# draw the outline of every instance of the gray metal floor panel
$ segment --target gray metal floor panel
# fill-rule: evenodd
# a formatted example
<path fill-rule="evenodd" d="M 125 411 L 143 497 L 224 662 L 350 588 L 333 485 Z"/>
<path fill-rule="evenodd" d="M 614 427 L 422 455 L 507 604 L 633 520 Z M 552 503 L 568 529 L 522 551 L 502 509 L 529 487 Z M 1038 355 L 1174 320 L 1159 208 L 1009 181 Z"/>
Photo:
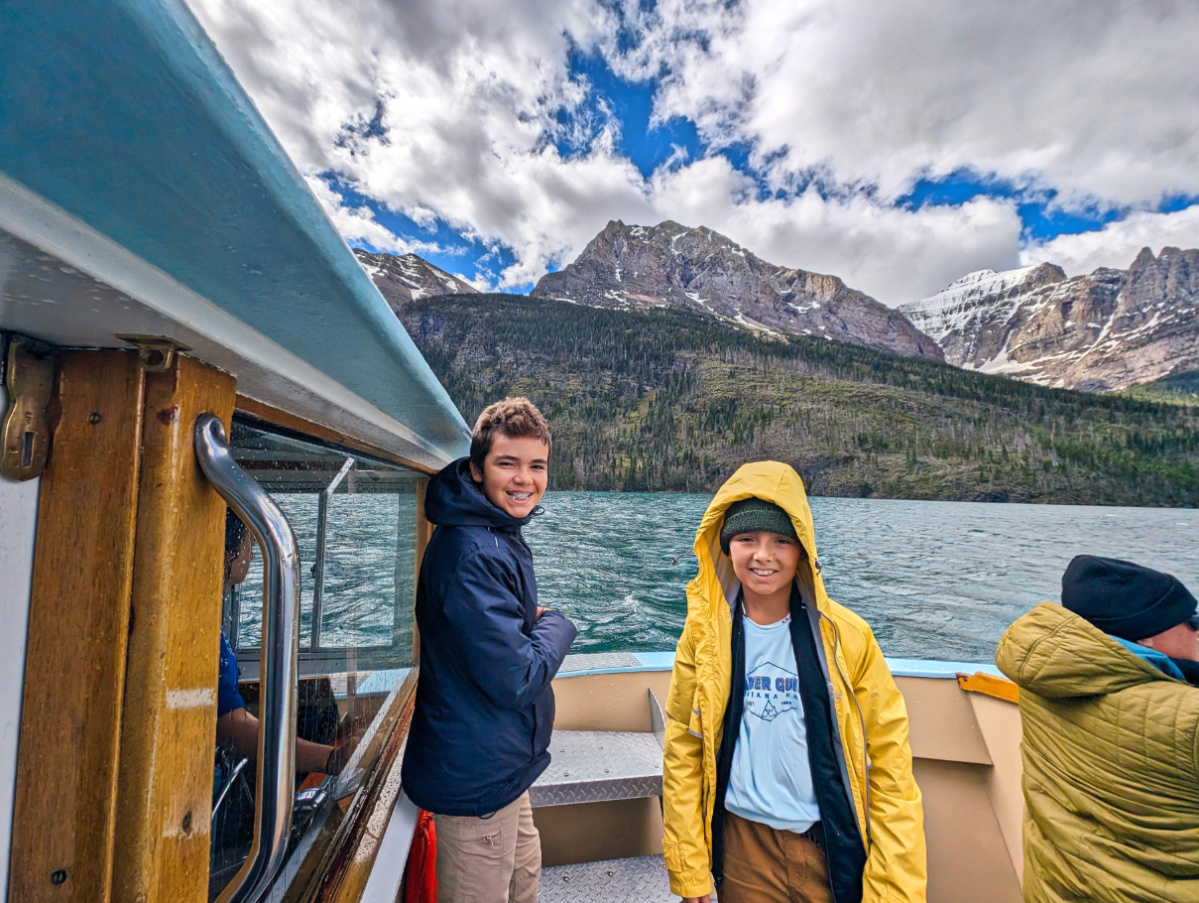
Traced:
<path fill-rule="evenodd" d="M 583 671 L 616 669 L 621 668 L 641 668 L 641 662 L 634 654 L 626 652 L 608 652 L 604 653 L 579 653 L 566 655 L 558 673 L 571 673 Z"/>
<path fill-rule="evenodd" d="M 662 752 L 652 733 L 627 732 L 555 731 L 550 745 L 551 763 L 530 790 L 531 803 L 535 808 L 559 805 L 661 796 L 662 791 Z"/>
<path fill-rule="evenodd" d="M 677 903 L 678 898 L 671 894 L 662 856 L 647 856 L 544 868 L 541 877 L 537 903 Z"/>

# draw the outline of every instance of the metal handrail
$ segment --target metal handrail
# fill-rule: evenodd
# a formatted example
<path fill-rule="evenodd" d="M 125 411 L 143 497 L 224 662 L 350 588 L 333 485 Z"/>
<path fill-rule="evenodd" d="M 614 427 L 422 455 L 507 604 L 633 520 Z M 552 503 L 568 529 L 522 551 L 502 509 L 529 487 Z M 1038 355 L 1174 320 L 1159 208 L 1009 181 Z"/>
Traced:
<path fill-rule="evenodd" d="M 221 496 L 250 529 L 264 555 L 263 623 L 261 649 L 260 714 L 257 768 L 257 794 L 253 844 L 247 860 L 219 897 L 217 903 L 252 903 L 262 898 L 283 864 L 290 832 L 295 774 L 295 741 L 297 706 L 297 660 L 300 575 L 297 543 L 288 521 L 268 494 L 232 457 L 222 423 L 212 414 L 201 414 L 194 427 L 195 452 L 202 471 Z"/>
<path fill-rule="evenodd" d="M 241 773 L 249 761 L 247 758 L 242 758 L 234 768 L 224 786 L 221 790 L 215 803 L 212 810 L 211 823 L 216 824 L 220 810 L 231 789 L 241 775 Z"/>
<path fill-rule="evenodd" d="M 324 591 L 327 543 L 327 529 L 329 508 L 333 494 L 356 462 L 353 457 L 347 457 L 337 474 L 319 495 L 318 510 L 317 548 L 314 556 L 313 573 L 314 580 L 313 593 L 311 638 L 309 645 L 309 651 L 319 650 L 321 643 L 322 612 Z"/>

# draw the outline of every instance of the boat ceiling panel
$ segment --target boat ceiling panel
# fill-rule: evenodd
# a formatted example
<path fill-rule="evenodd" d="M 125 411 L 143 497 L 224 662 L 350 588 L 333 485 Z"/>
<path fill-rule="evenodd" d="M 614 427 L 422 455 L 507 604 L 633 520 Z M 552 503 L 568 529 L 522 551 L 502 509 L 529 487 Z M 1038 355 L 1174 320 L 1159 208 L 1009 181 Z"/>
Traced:
<path fill-rule="evenodd" d="M 102 281 L 107 288 L 85 290 L 88 306 L 55 309 L 54 292 L 38 292 L 40 276 L 17 273 L 17 284 L 3 283 L 3 327 L 16 306 L 42 327 L 38 337 L 67 344 L 114 345 L 111 316 L 146 320 L 138 332 L 169 335 L 239 376 L 239 391 L 325 424 L 340 401 L 323 388 L 281 406 L 280 389 L 295 381 L 297 361 L 360 400 L 367 425 L 353 431 L 376 433 L 403 423 L 432 457 L 447 460 L 465 452 L 468 431 L 461 416 L 195 19 L 180 0 L 47 0 L 38 4 L 13 4 L 0 11 L 0 82 L 5 85 L 0 122 L 0 225 L 9 233 L 8 266 L 0 258 L 0 276 L 13 272 L 13 257 L 29 258 L 22 242 Z M 244 347 L 228 348 L 237 326 L 237 344 L 269 346 L 289 366 L 276 368 L 269 353 L 245 361 Z M 173 284 L 175 298 L 169 305 L 149 294 L 155 274 Z M 403 429 L 386 448 L 413 440 Z M 233 321 L 209 331 L 217 312 Z M 184 296 L 203 309 L 194 314 L 179 300 Z M 212 345 L 234 351 L 222 357 Z"/>

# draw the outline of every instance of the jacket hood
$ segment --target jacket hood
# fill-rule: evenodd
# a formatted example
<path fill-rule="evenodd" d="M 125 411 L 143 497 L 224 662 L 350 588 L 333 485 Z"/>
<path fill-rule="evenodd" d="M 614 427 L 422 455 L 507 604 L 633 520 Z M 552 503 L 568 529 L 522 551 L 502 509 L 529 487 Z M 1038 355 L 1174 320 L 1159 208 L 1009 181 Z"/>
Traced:
<path fill-rule="evenodd" d="M 490 527 L 511 531 L 517 530 L 542 511 L 539 505 L 528 517 L 515 518 L 489 501 L 471 475 L 469 468 L 469 457 L 463 457 L 448 465 L 431 478 L 426 492 L 425 511 L 427 519 L 438 526 L 473 526 Z"/>
<path fill-rule="evenodd" d="M 812 515 L 802 480 L 793 468 L 781 462 L 767 461 L 743 465 L 718 490 L 708 507 L 697 531 L 694 548 L 699 565 L 698 573 L 688 586 L 689 609 L 699 606 L 709 608 L 718 603 L 732 605 L 740 584 L 733 571 L 731 561 L 720 548 L 720 532 L 726 510 L 735 502 L 754 497 L 777 504 L 789 515 L 805 554 L 801 558 L 796 579 L 802 596 L 807 601 L 815 600 L 819 607 L 826 608 L 828 599 L 820 576 Z"/>
<path fill-rule="evenodd" d="M 1116 639 L 1104 633 L 1080 616 L 1055 603 L 1043 602 L 1012 624 L 1001 639 L 996 658 L 997 666 L 1020 687 L 1045 698 L 1066 698 L 1106 695 L 1156 680 L 1175 680 L 1146 659 L 1128 650 Z"/>

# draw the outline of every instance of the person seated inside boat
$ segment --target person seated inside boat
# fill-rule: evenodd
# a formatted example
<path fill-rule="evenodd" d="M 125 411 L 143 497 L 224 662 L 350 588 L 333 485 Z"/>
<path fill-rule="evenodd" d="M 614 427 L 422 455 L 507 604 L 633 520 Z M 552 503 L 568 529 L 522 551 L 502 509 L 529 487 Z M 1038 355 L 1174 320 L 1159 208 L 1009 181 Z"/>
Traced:
<path fill-rule="evenodd" d="M 1199 903 L 1199 603 L 1177 578 L 1128 561 L 1084 555 L 1072 559 L 1062 578 L 1061 606 L 1044 601 L 1011 625 L 998 645 L 996 665 L 1019 686 L 1025 815 L 1023 832 L 1024 898 L 1031 903 L 1094 901 Z"/>
<path fill-rule="evenodd" d="M 700 569 L 687 588 L 688 614 L 678 646 L 668 699 L 664 762 L 664 856 L 672 891 L 691 903 L 708 903 L 714 883 L 722 903 L 925 901 L 926 855 L 921 794 L 913 776 L 906 707 L 868 623 L 826 596 L 817 555 L 812 516 L 800 476 L 786 463 L 760 462 L 742 466 L 717 492 L 699 525 L 694 546 Z"/>
<path fill-rule="evenodd" d="M 220 658 L 217 699 L 217 744 L 231 746 L 238 755 L 253 762 L 257 756 L 259 720 L 247 708 L 239 689 L 239 672 L 236 657 L 223 631 L 220 638 Z M 224 593 L 246 580 L 253 557 L 253 539 L 248 529 L 232 510 L 227 508 L 225 528 Z M 295 760 L 297 773 L 317 772 L 337 775 L 347 759 L 350 743 L 333 744 L 319 743 L 297 737 Z"/>

